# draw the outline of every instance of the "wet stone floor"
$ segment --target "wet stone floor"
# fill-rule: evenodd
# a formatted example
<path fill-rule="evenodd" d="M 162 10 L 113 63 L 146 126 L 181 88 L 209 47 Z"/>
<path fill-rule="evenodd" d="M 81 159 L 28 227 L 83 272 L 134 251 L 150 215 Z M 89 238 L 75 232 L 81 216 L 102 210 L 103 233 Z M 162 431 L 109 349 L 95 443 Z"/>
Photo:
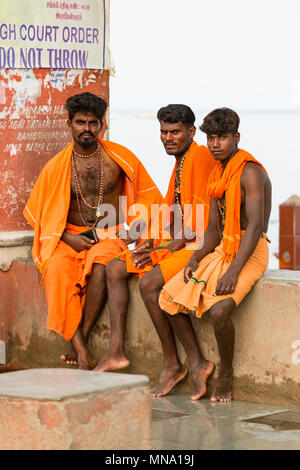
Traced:
<path fill-rule="evenodd" d="M 159 450 L 295 450 L 300 450 L 300 408 L 295 408 L 235 401 L 228 403 L 211 403 L 209 399 L 205 399 L 198 401 L 191 401 L 188 395 L 174 395 L 152 399 L 152 450 Z"/>

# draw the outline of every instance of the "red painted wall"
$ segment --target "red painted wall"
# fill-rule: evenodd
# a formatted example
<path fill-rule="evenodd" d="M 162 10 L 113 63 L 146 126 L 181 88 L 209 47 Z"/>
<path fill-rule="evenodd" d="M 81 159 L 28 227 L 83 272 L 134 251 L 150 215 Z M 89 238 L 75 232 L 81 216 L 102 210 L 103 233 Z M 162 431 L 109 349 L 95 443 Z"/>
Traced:
<path fill-rule="evenodd" d="M 4 69 L 0 71 L 0 231 L 26 230 L 30 228 L 22 214 L 24 206 L 39 173 L 46 162 L 63 148 L 72 140 L 71 134 L 66 124 L 67 116 L 64 106 L 68 97 L 78 93 L 88 91 L 96 94 L 109 102 L 109 71 L 93 70 L 59 70 L 43 69 L 25 70 L 21 69 L 15 70 Z"/>

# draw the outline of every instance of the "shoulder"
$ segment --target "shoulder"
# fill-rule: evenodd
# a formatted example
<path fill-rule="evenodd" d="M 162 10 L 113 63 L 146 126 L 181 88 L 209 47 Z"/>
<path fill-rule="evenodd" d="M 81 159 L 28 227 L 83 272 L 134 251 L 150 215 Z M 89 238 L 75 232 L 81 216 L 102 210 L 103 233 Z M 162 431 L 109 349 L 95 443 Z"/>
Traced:
<path fill-rule="evenodd" d="M 245 164 L 245 165 L 242 172 L 242 178 L 246 178 L 257 177 L 255 178 L 261 177 L 265 179 L 267 178 L 267 174 L 260 164 L 257 162 L 250 161 Z"/>
<path fill-rule="evenodd" d="M 246 163 L 243 169 L 241 176 L 241 181 L 240 179 L 241 185 L 245 188 L 249 188 L 254 187 L 252 188 L 264 187 L 265 183 L 270 180 L 266 172 L 260 164 L 255 162 L 250 161 Z"/>
<path fill-rule="evenodd" d="M 213 168 L 216 164 L 216 162 L 208 148 L 204 145 L 199 145 L 195 142 L 193 142 L 191 150 L 191 155 L 195 162 L 200 166 L 208 167 Z"/>
<path fill-rule="evenodd" d="M 124 155 L 131 158 L 139 160 L 133 152 L 126 147 L 118 143 L 110 141 L 102 140 L 102 145 L 109 150 L 116 153 L 124 156 Z"/>

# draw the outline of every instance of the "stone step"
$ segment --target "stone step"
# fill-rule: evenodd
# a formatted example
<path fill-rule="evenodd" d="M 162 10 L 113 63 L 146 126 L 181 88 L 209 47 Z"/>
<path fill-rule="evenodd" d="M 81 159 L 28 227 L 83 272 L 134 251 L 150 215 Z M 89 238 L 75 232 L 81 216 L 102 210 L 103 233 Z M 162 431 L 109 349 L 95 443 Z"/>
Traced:
<path fill-rule="evenodd" d="M 0 374 L 0 449 L 7 450 L 107 450 L 113 449 L 130 450 L 150 449 L 151 401 L 147 377 L 140 375 L 86 371 L 67 369 L 32 369 Z"/>

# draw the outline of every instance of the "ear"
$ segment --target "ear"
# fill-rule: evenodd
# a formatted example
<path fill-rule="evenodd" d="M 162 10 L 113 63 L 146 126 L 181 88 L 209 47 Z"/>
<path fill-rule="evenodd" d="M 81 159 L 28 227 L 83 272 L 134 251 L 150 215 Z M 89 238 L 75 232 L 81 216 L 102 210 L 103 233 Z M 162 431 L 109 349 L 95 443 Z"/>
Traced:
<path fill-rule="evenodd" d="M 69 118 L 67 121 L 67 125 L 70 129 L 71 125 L 71 121 Z"/>
<path fill-rule="evenodd" d="M 190 135 L 191 139 L 193 139 L 195 135 L 196 131 L 196 127 L 194 126 L 193 125 L 190 129 Z"/>
<path fill-rule="evenodd" d="M 234 140 L 236 145 L 238 145 L 238 144 L 240 140 L 240 134 L 238 131 L 235 135 Z"/>

